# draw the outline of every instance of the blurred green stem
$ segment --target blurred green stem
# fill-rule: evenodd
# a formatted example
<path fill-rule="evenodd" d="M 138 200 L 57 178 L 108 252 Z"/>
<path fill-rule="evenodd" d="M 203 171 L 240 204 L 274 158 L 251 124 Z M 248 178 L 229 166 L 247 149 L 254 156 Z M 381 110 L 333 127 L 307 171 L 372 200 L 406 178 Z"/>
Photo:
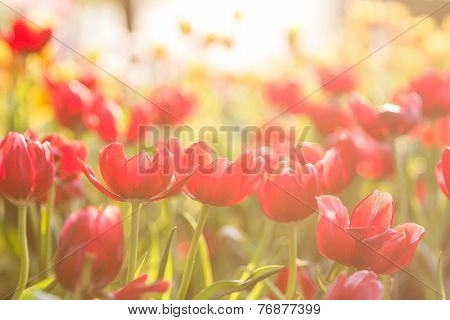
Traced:
<path fill-rule="evenodd" d="M 141 203 L 137 201 L 133 201 L 131 204 L 131 217 L 132 215 L 131 232 L 129 242 L 129 257 L 128 264 L 127 279 L 127 283 L 131 282 L 134 278 L 136 268 L 138 249 L 139 224 L 139 216 L 141 205 Z"/>
<path fill-rule="evenodd" d="M 292 222 L 287 225 L 288 230 L 289 252 L 289 259 L 288 272 L 289 270 L 287 288 L 285 294 L 285 300 L 292 300 L 294 297 L 296 289 L 297 279 L 296 275 L 297 275 L 296 261 L 297 255 L 297 238 L 296 234 L 295 223 Z"/>
<path fill-rule="evenodd" d="M 47 274 L 50 263 L 51 251 L 52 251 L 51 244 L 51 220 L 53 216 L 54 211 L 55 191 L 55 184 L 48 190 L 47 201 L 47 205 L 45 209 L 41 209 L 41 214 L 40 237 L 40 254 L 39 259 L 40 270 Z"/>
<path fill-rule="evenodd" d="M 264 227 L 263 232 L 258 243 L 255 251 L 251 259 L 247 265 L 245 271 L 241 274 L 240 280 L 244 281 L 248 278 L 253 270 L 257 266 L 260 261 L 263 254 L 267 246 L 271 236 L 273 225 L 271 221 L 264 220 Z M 236 292 L 230 295 L 230 300 L 234 300 L 239 299 L 241 292 Z"/>
<path fill-rule="evenodd" d="M 201 236 L 206 222 L 208 209 L 208 205 L 204 205 L 200 214 L 199 220 L 195 229 L 188 253 L 180 286 L 176 299 L 178 300 L 182 300 L 185 298 L 190 282 L 193 270 L 195 259 L 197 254 L 200 236 Z"/>
<path fill-rule="evenodd" d="M 26 219 L 27 209 L 26 205 L 18 205 L 18 230 L 20 253 L 20 266 L 18 283 L 12 299 L 19 299 L 22 293 L 25 288 L 28 281 L 29 269 L 29 262 L 28 249 L 26 227 Z"/>

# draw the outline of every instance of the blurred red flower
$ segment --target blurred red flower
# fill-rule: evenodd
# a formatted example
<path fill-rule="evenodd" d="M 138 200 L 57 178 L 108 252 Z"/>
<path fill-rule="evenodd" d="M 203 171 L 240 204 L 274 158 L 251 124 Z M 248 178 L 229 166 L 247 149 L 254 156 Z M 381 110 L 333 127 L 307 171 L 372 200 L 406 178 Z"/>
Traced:
<path fill-rule="evenodd" d="M 134 105 L 130 109 L 130 120 L 128 125 L 127 136 L 128 141 L 136 141 L 140 136 L 139 127 L 145 125 L 176 125 L 182 123 L 193 113 L 196 103 L 195 97 L 190 93 L 184 91 L 180 88 L 174 85 L 162 85 L 153 89 L 148 100 Z"/>
<path fill-rule="evenodd" d="M 49 142 L 51 146 L 56 168 L 56 177 L 60 180 L 69 180 L 78 178 L 81 173 L 81 170 L 77 158 L 85 160 L 87 155 L 87 149 L 84 142 L 77 140 L 69 140 L 57 133 L 52 133 L 42 139 L 42 142 Z"/>
<path fill-rule="evenodd" d="M 184 186 L 183 191 L 188 197 L 206 204 L 217 206 L 231 206 L 241 201 L 248 196 L 253 193 L 263 180 L 264 160 L 248 150 L 242 153 L 236 160 L 232 161 L 226 158 L 218 158 L 214 159 L 212 150 L 206 142 L 199 142 L 190 146 L 185 152 L 184 162 L 187 167 L 198 167 L 193 175 Z"/>
<path fill-rule="evenodd" d="M 112 299 L 117 300 L 140 300 L 143 295 L 150 293 L 163 293 L 167 290 L 169 286 L 168 282 L 163 280 L 159 280 L 154 283 L 150 284 L 146 284 L 145 282 L 147 279 L 147 275 L 144 274 L 139 277 L 128 284 L 113 294 Z"/>
<path fill-rule="evenodd" d="M 124 249 L 124 243 L 120 208 L 116 206 L 108 206 L 102 211 L 91 206 L 72 213 L 65 223 L 61 231 L 55 257 L 55 271 L 58 281 L 66 288 L 72 291 L 77 290 L 80 280 L 88 255 L 93 259 L 90 272 L 89 288 L 82 288 L 86 294 L 92 294 L 108 285 L 118 274 L 122 265 Z"/>
<path fill-rule="evenodd" d="M 350 70 L 346 70 L 346 68 L 337 66 L 338 67 L 322 67 L 317 69 L 317 71 L 323 90 L 332 93 L 336 94 L 348 92 L 352 91 L 355 89 L 357 82 L 356 75 Z"/>
<path fill-rule="evenodd" d="M 321 190 L 319 176 L 316 170 L 312 164 L 301 165 L 300 163 L 295 163 L 291 166 L 286 166 L 280 169 L 278 172 L 269 174 L 268 176 L 258 189 L 258 198 L 259 204 L 264 214 L 270 219 L 279 222 L 288 222 L 301 220 L 312 214 L 317 208 L 315 197 L 321 194 Z"/>
<path fill-rule="evenodd" d="M 422 104 L 420 96 L 413 92 L 398 95 L 394 100 L 397 104 L 385 104 L 379 112 L 375 109 L 361 96 L 355 93 L 350 96 L 348 100 L 349 106 L 352 111 L 353 115 L 363 130 L 376 139 L 382 140 L 392 135 L 395 136 L 403 134 L 407 132 L 417 124 L 421 116 Z"/>
<path fill-rule="evenodd" d="M 382 296 L 383 286 L 375 273 L 366 270 L 362 270 L 352 274 L 351 276 L 347 277 L 343 272 L 339 274 L 329 287 L 325 296 L 324 299 L 331 300 L 380 300 Z"/>
<path fill-rule="evenodd" d="M 112 199 L 118 201 L 140 200 L 141 201 L 156 201 L 172 195 L 180 190 L 190 175 L 187 175 L 184 179 L 174 182 L 173 156 L 167 148 L 163 148 L 160 152 L 156 152 L 152 161 L 147 152 L 142 151 L 129 159 L 126 157 L 123 144 L 116 142 L 103 148 L 99 154 L 99 163 L 102 176 L 110 190 L 106 188 L 99 182 L 91 168 L 83 162 L 79 160 L 84 173 L 91 183 L 101 192 Z"/>
<path fill-rule="evenodd" d="M 393 200 L 389 193 L 381 193 L 377 189 L 356 205 L 352 212 L 350 219 L 347 210 L 339 199 L 328 195 L 317 197 L 319 216 L 316 232 L 316 239 L 318 248 L 321 255 L 345 265 L 361 269 L 369 269 L 380 274 L 390 274 L 403 269 L 409 264 L 420 241 L 423 237 L 425 232 L 422 226 L 412 223 L 403 224 L 392 229 L 394 210 Z"/>
<path fill-rule="evenodd" d="M 435 170 L 436 178 L 437 181 L 440 188 L 445 195 L 450 199 L 450 146 L 447 146 L 444 150 L 442 156 L 442 158 L 437 165 Z"/>
<path fill-rule="evenodd" d="M 315 166 L 319 175 L 323 193 L 330 194 L 338 193 L 344 190 L 351 182 L 355 174 L 356 166 L 359 160 L 359 154 L 357 148 L 350 135 L 342 133 L 335 145 L 326 151 L 321 159 L 316 162 Z"/>
<path fill-rule="evenodd" d="M 28 23 L 25 19 L 17 18 L 11 23 L 11 28 L 7 34 L 2 34 L 1 36 L 8 44 L 14 52 L 19 52 L 23 53 L 36 52 L 40 51 L 48 41 L 50 39 L 52 32 L 51 28 L 46 28 L 44 29 L 35 27 Z"/>
<path fill-rule="evenodd" d="M 53 183 L 55 174 L 55 167 L 53 155 L 50 144 L 47 142 L 42 143 L 38 141 L 34 141 L 16 132 L 11 132 L 0 142 L 0 195 L 17 205 L 24 205 L 37 200 L 46 194 Z"/>
<path fill-rule="evenodd" d="M 327 135 L 339 129 L 347 128 L 354 125 L 354 121 L 349 111 L 345 109 L 338 105 L 333 104 L 329 105 L 323 105 L 315 103 L 310 103 L 305 109 L 305 114 L 308 116 L 315 126 L 315 127 L 322 135 Z"/>
<path fill-rule="evenodd" d="M 448 71 L 441 72 L 430 70 L 428 70 L 415 79 L 410 82 L 409 89 L 415 91 L 421 96 L 423 104 L 423 115 L 425 116 L 444 115 L 450 113 L 450 72 Z"/>
<path fill-rule="evenodd" d="M 269 103 L 279 110 L 288 112 L 294 114 L 304 111 L 304 104 L 302 103 L 301 88 L 299 85 L 293 82 L 285 81 L 274 81 L 265 84 L 264 89 L 264 93 L 265 97 Z"/>
<path fill-rule="evenodd" d="M 298 266 L 297 271 L 297 278 L 298 286 L 302 294 L 304 300 L 310 300 L 314 299 L 314 297 L 317 291 L 317 286 L 310 274 L 309 271 L 305 270 Z M 285 292 L 287 288 L 288 280 L 288 276 L 289 270 L 287 266 L 279 272 L 275 281 L 275 285 L 281 292 Z"/>

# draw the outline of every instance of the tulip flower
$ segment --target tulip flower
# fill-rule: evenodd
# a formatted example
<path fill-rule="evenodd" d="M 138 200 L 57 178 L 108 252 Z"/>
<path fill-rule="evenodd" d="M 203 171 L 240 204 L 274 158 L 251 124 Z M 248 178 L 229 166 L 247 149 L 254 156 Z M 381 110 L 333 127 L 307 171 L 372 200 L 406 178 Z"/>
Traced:
<path fill-rule="evenodd" d="M 355 74 L 351 70 L 340 67 L 322 67 L 317 70 L 318 75 L 323 89 L 324 90 L 330 93 L 336 94 L 348 92 L 353 91 L 355 88 L 357 83 Z"/>
<path fill-rule="evenodd" d="M 190 180 L 184 186 L 183 191 L 187 196 L 204 204 L 216 206 L 230 206 L 238 203 L 255 191 L 257 187 L 262 181 L 263 160 L 259 157 L 255 156 L 252 151 L 246 151 L 234 161 L 224 158 L 218 158 L 213 160 L 211 150 L 205 142 L 200 142 L 193 145 L 186 150 L 185 163 L 189 163 L 190 166 L 197 165 L 199 167 Z"/>
<path fill-rule="evenodd" d="M 279 110 L 288 112 L 294 114 L 299 113 L 303 111 L 305 106 L 301 101 L 302 98 L 301 93 L 301 87 L 297 84 L 293 82 L 286 82 L 280 81 L 278 82 L 271 82 L 266 84 L 264 88 L 264 92 L 265 96 L 269 103 L 275 107 Z"/>
<path fill-rule="evenodd" d="M 294 221 L 301 220 L 312 214 L 316 208 L 315 197 L 321 193 L 321 189 L 318 174 L 313 165 L 309 164 L 303 166 L 297 162 L 292 167 L 288 167 L 281 168 L 279 172 L 270 174 L 258 190 L 258 200 L 260 207 L 266 216 L 270 219 L 279 222 L 287 222 L 289 247 L 289 276 L 288 285 L 286 291 L 286 299 L 293 299 L 295 292 L 296 278 L 297 239 Z"/>
<path fill-rule="evenodd" d="M 256 156 L 250 151 L 246 151 L 234 161 L 224 158 L 213 159 L 212 149 L 204 142 L 199 142 L 192 145 L 186 150 L 183 162 L 185 166 L 196 166 L 198 168 L 187 182 L 183 188 L 183 192 L 189 197 L 204 204 L 197 226 L 195 230 L 189 250 L 179 290 L 177 295 L 177 299 L 184 299 L 191 279 L 195 258 L 197 254 L 199 240 L 205 224 L 209 205 L 218 206 L 230 206 L 240 202 L 253 193 L 262 181 L 263 177 L 264 162 L 261 158 Z"/>
<path fill-rule="evenodd" d="M 298 266 L 297 271 L 297 282 L 304 300 L 310 300 L 314 299 L 314 297 L 317 291 L 317 286 L 313 279 L 312 280 L 310 273 L 306 270 L 304 270 Z M 279 272 L 275 281 L 275 285 L 281 292 L 285 292 L 287 288 L 288 284 L 288 277 L 289 271 L 287 267 L 286 267 Z"/>
<path fill-rule="evenodd" d="M 354 176 L 357 163 L 358 163 L 359 157 L 358 151 L 354 142 L 351 136 L 344 134 L 342 134 L 340 139 L 335 146 L 326 151 L 322 158 L 315 163 L 315 166 L 320 177 L 320 182 L 324 193 L 331 194 L 338 193 L 344 190 L 350 183 Z"/>
<path fill-rule="evenodd" d="M 173 157 L 166 147 L 159 152 L 157 152 L 152 160 L 146 152 L 142 151 L 129 159 L 126 157 L 123 144 L 115 142 L 108 145 L 101 150 L 99 156 L 99 160 L 100 170 L 104 180 L 109 189 L 102 185 L 96 177 L 93 170 L 79 159 L 82 170 L 90 182 L 101 192 L 113 200 L 130 202 L 132 209 L 132 226 L 130 244 L 130 257 L 128 271 L 128 281 L 132 280 L 136 266 L 139 223 L 139 214 L 141 202 L 151 202 L 160 200 L 176 194 L 193 173 L 188 174 L 182 179 L 174 179 L 173 162 Z"/>
<path fill-rule="evenodd" d="M 347 277 L 343 272 L 338 275 L 331 285 L 330 285 L 324 298 L 328 300 L 380 300 L 382 296 L 383 287 L 376 274 L 366 270 L 362 270 L 352 274 L 351 276 Z"/>
<path fill-rule="evenodd" d="M 105 98 L 105 97 L 97 93 L 93 97 L 92 102 L 87 110 L 82 115 L 82 122 L 85 127 L 97 133 L 104 141 L 109 142 L 116 141 L 118 134 L 117 122 L 121 113 L 120 107 L 114 102 Z"/>
<path fill-rule="evenodd" d="M 339 129 L 347 128 L 354 125 L 354 121 L 349 111 L 338 105 L 322 105 L 315 103 L 309 103 L 304 112 L 310 119 L 313 123 L 318 131 L 323 135 L 327 135 Z"/>
<path fill-rule="evenodd" d="M 148 100 L 134 105 L 131 109 L 130 121 L 128 128 L 127 137 L 128 141 L 136 141 L 139 135 L 139 127 L 145 125 L 171 125 L 171 126 L 182 123 L 193 113 L 196 104 L 195 97 L 191 94 L 186 92 L 175 86 L 166 85 L 156 87 L 152 91 Z"/>
<path fill-rule="evenodd" d="M 362 97 L 356 94 L 352 94 L 349 98 L 349 105 L 355 118 L 361 127 L 364 130 L 375 139 L 382 140 L 390 136 L 395 136 L 403 134 L 407 132 L 417 124 L 421 116 L 422 108 L 422 104 L 420 96 L 414 92 L 410 92 L 397 96 L 396 100 L 398 104 L 384 104 L 379 112 L 375 109 Z"/>
<path fill-rule="evenodd" d="M 338 198 L 326 195 L 317 198 L 319 217 L 316 232 L 316 240 L 320 255 L 346 265 L 361 269 L 368 269 L 380 274 L 391 274 L 407 267 L 412 259 L 415 251 L 424 234 L 424 227 L 413 223 L 408 223 L 392 228 L 392 223 L 394 215 L 394 207 L 392 198 L 389 193 L 381 193 L 376 189 L 357 204 L 349 218 L 347 210 Z"/>
<path fill-rule="evenodd" d="M 319 176 L 315 168 L 310 164 L 303 166 L 297 163 L 292 167 L 284 167 L 277 173 L 270 174 L 258 189 L 258 201 L 261 209 L 268 218 L 277 222 L 290 222 L 304 219 L 313 213 L 317 207 L 315 197 L 321 194 L 321 190 Z"/>
<path fill-rule="evenodd" d="M 143 295 L 150 293 L 158 293 L 162 294 L 168 289 L 169 283 L 163 280 L 159 280 L 152 284 L 146 284 L 145 282 L 147 279 L 147 275 L 144 274 L 131 282 L 113 294 L 112 299 L 117 300 L 140 300 Z"/>
<path fill-rule="evenodd" d="M 417 78 L 412 80 L 408 89 L 416 92 L 421 96 L 423 104 L 423 114 L 428 117 L 436 115 L 444 115 L 450 113 L 450 74 L 448 71 L 440 72 L 429 70 L 422 74 Z"/>
<path fill-rule="evenodd" d="M 444 150 L 442 156 L 442 158 L 437 165 L 435 170 L 436 178 L 439 187 L 446 196 L 450 199 L 450 146 L 447 146 Z"/>
<path fill-rule="evenodd" d="M 79 132 L 84 128 L 83 121 L 83 114 L 89 109 L 93 99 L 92 92 L 84 84 L 79 81 L 74 80 L 66 82 L 55 82 L 47 77 L 46 82 L 50 95 L 52 104 L 56 119 L 61 125 L 77 132 Z"/>
<path fill-rule="evenodd" d="M 27 53 L 40 51 L 48 41 L 50 39 L 52 31 L 50 28 L 40 29 L 42 28 L 37 28 L 31 25 L 24 19 L 18 18 L 12 22 L 11 30 L 6 34 L 2 34 L 1 36 L 11 48 L 14 52 Z"/>
<path fill-rule="evenodd" d="M 88 297 L 108 285 L 118 274 L 122 265 L 124 248 L 121 214 L 120 209 L 115 206 L 108 206 L 103 211 L 91 206 L 72 213 L 65 223 L 60 234 L 55 257 L 55 271 L 58 281 L 67 289 L 83 297 Z"/>
<path fill-rule="evenodd" d="M 26 218 L 27 205 L 38 200 L 45 195 L 53 184 L 55 172 L 55 168 L 53 156 L 50 145 L 47 141 L 43 143 L 31 140 L 16 132 L 11 132 L 0 142 L 0 194 L 18 207 L 18 228 L 20 251 L 20 269 L 18 285 L 13 298 L 19 298 L 28 281 L 29 263 L 26 228 Z"/>

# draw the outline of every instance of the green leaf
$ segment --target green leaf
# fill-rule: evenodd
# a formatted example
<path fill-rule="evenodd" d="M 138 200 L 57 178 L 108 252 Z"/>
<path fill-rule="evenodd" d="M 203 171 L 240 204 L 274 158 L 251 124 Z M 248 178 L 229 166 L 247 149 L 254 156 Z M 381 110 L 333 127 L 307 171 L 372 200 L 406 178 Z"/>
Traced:
<path fill-rule="evenodd" d="M 446 295 L 444 282 L 443 267 L 444 263 L 443 262 L 443 256 L 442 252 L 441 252 L 438 259 L 437 268 L 437 278 L 439 287 L 440 297 L 443 300 L 447 300 Z"/>
<path fill-rule="evenodd" d="M 168 260 L 173 240 L 177 227 L 174 227 L 170 232 L 164 247 L 162 255 L 160 261 L 157 279 L 163 279 L 165 273 Z"/>
<path fill-rule="evenodd" d="M 54 277 L 49 277 L 39 282 L 34 285 L 29 287 L 24 290 L 19 299 L 20 300 L 42 300 L 55 299 L 59 299 L 59 297 L 53 295 L 43 291 L 48 287 L 55 281 Z"/>
<path fill-rule="evenodd" d="M 275 274 L 279 272 L 285 266 L 266 266 L 254 270 L 247 280 L 243 281 L 239 280 L 224 280 L 218 281 L 203 289 L 194 299 L 197 300 L 206 300 L 210 299 L 215 300 L 232 293 L 250 289 L 254 287 L 258 283 Z"/>
<path fill-rule="evenodd" d="M 203 276 L 204 286 L 208 286 L 212 283 L 213 279 L 212 267 L 210 261 L 209 253 L 205 238 L 201 234 L 199 241 L 198 255 L 197 258 L 199 260 L 201 269 L 201 275 Z M 197 224 L 195 220 L 192 216 L 185 212 L 180 215 L 188 226 L 190 230 L 189 231 L 193 234 Z"/>
<path fill-rule="evenodd" d="M 148 255 L 148 251 L 147 250 L 144 254 L 144 255 L 141 259 L 141 261 L 138 266 L 135 272 L 135 279 L 138 278 L 145 263 L 147 259 Z"/>

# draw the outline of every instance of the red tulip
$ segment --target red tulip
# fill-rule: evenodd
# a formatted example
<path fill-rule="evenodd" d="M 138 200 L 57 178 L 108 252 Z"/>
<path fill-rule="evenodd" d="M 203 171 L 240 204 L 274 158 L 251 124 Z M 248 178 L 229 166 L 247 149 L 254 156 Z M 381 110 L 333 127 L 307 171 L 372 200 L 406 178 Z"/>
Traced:
<path fill-rule="evenodd" d="M 340 139 L 335 146 L 326 151 L 322 158 L 315 163 L 315 166 L 320 177 L 320 182 L 324 193 L 331 194 L 338 193 L 344 190 L 350 183 L 354 176 L 357 163 L 359 159 L 359 154 L 352 138 L 348 135 L 342 134 Z"/>
<path fill-rule="evenodd" d="M 81 173 L 80 167 L 77 158 L 84 160 L 86 159 L 87 151 L 86 145 L 83 142 L 75 140 L 70 141 L 60 134 L 54 133 L 43 138 L 41 142 L 48 142 L 50 143 L 56 166 L 56 177 L 60 180 L 70 180 L 78 178 Z"/>
<path fill-rule="evenodd" d="M 130 110 L 128 128 L 126 133 L 128 142 L 136 142 L 140 139 L 143 139 L 143 132 L 140 132 L 140 126 L 150 125 L 154 123 L 153 117 L 153 113 L 149 111 L 148 105 L 140 104 L 136 104 L 131 107 Z"/>
<path fill-rule="evenodd" d="M 218 206 L 230 206 L 236 204 L 254 192 L 263 179 L 264 162 L 261 157 L 255 156 L 253 152 L 248 150 L 243 153 L 234 161 L 224 158 L 213 159 L 212 151 L 208 145 L 204 142 L 199 142 L 190 146 L 186 151 L 184 162 L 186 166 L 199 166 L 193 175 L 185 185 L 183 191 L 186 195 L 193 199 L 209 205 Z"/>
<path fill-rule="evenodd" d="M 378 111 L 371 107 L 364 98 L 356 94 L 351 95 L 348 102 L 354 116 L 361 128 L 374 138 L 381 140 L 386 138 L 391 135 L 400 135 L 405 133 L 415 126 L 421 118 L 422 103 L 420 97 L 416 93 L 412 92 L 407 94 L 398 95 L 396 99 L 399 105 L 389 104 L 382 105 L 382 110 Z"/>
<path fill-rule="evenodd" d="M 291 82 L 285 82 L 281 81 L 279 82 L 271 82 L 266 84 L 264 89 L 265 96 L 269 103 L 275 107 L 280 110 L 295 114 L 304 111 L 304 105 L 301 101 L 302 99 L 301 92 L 301 88 L 298 84 Z"/>
<path fill-rule="evenodd" d="M 363 269 L 368 269 L 380 274 L 389 274 L 406 268 L 412 259 L 415 251 L 424 234 L 424 227 L 413 223 L 406 223 L 391 229 L 394 212 L 393 200 L 389 193 L 381 193 L 377 189 L 359 202 L 353 210 L 350 219 L 347 210 L 339 199 L 332 196 L 325 195 L 317 198 L 319 217 L 316 233 L 317 246 L 321 255 L 345 265 Z"/>
<path fill-rule="evenodd" d="M 314 299 L 314 297 L 317 291 L 317 286 L 311 277 L 310 273 L 302 268 L 298 267 L 297 272 L 297 281 L 304 300 L 310 300 Z M 288 273 L 289 271 L 287 267 L 284 267 L 278 274 L 275 283 L 276 287 L 282 292 L 285 292 L 287 287 L 288 281 Z"/>
<path fill-rule="evenodd" d="M 329 287 L 324 299 L 331 300 L 380 300 L 382 296 L 383 287 L 381 282 L 378 279 L 377 275 L 372 272 L 365 270 L 364 270 L 353 273 L 350 277 L 346 277 L 345 273 L 340 273 Z"/>
<path fill-rule="evenodd" d="M 92 103 L 93 99 L 92 93 L 85 85 L 78 81 L 74 80 L 67 82 L 54 82 L 48 78 L 45 80 L 50 91 L 51 101 L 57 121 L 62 125 L 75 131 L 80 131 L 84 128 L 83 121 L 83 114 L 88 111 Z"/>
<path fill-rule="evenodd" d="M 425 118 L 411 131 L 411 135 L 419 140 L 425 147 L 430 148 L 436 146 L 440 148 L 450 145 L 450 114 L 437 118 L 429 119 Z"/>
<path fill-rule="evenodd" d="M 88 207 L 72 213 L 65 223 L 61 231 L 55 257 L 55 271 L 58 281 L 66 288 L 72 291 L 77 290 L 82 272 L 86 265 L 87 255 L 93 258 L 90 271 L 91 275 L 89 283 L 89 288 L 82 288 L 90 293 L 94 293 L 108 285 L 118 274 L 122 265 L 124 249 L 124 243 L 120 208 L 114 206 L 108 206 L 102 212 L 94 207 Z"/>
<path fill-rule="evenodd" d="M 124 287 L 118 291 L 113 295 L 112 299 L 117 300 L 138 300 L 142 299 L 142 296 L 149 293 L 163 293 L 169 288 L 169 283 L 163 280 L 159 280 L 154 283 L 149 285 L 144 282 L 147 280 L 147 275 L 144 274 L 131 282 Z"/>
<path fill-rule="evenodd" d="M 104 141 L 111 142 L 116 140 L 118 135 L 118 129 L 116 124 L 118 120 L 121 110 L 119 106 L 114 102 L 105 98 L 99 94 L 94 94 L 93 98 L 89 107 L 82 115 L 82 120 L 85 127 L 97 133 Z"/>
<path fill-rule="evenodd" d="M 447 146 L 444 150 L 442 155 L 442 159 L 439 162 L 436 167 L 435 173 L 436 175 L 436 179 L 440 188 L 445 195 L 450 199 L 450 146 Z"/>
<path fill-rule="evenodd" d="M 33 141 L 16 132 L 11 132 L 0 142 L 0 194 L 7 199 L 17 205 L 24 205 L 37 200 L 46 194 L 53 182 L 55 173 L 55 166 L 50 144 L 46 142 Z"/>
<path fill-rule="evenodd" d="M 421 96 L 423 103 L 423 113 L 425 116 L 444 115 L 450 113 L 450 74 L 448 71 L 440 73 L 436 71 L 426 71 L 416 79 L 412 80 L 409 86 L 409 90 L 412 90 L 416 92 Z"/>
<path fill-rule="evenodd" d="M 165 148 L 155 154 L 153 161 L 145 151 L 140 152 L 128 160 L 122 144 L 115 142 L 105 147 L 100 151 L 99 158 L 99 163 L 102 176 L 109 190 L 99 182 L 91 168 L 81 161 L 80 162 L 83 172 L 93 185 L 102 193 L 114 200 L 121 201 L 130 201 L 134 200 L 147 201 L 156 201 L 170 196 L 179 191 L 190 175 L 183 179 L 172 183 L 174 178 L 173 161 L 173 157 L 169 151 Z"/>
<path fill-rule="evenodd" d="M 296 162 L 293 167 L 284 167 L 277 173 L 270 174 L 258 189 L 258 200 L 261 208 L 268 218 L 278 222 L 288 222 L 301 220 L 312 214 L 317 207 L 315 197 L 321 193 L 319 177 L 313 165 L 309 164 L 303 166 Z"/>
<path fill-rule="evenodd" d="M 9 45 L 14 52 L 19 52 L 23 53 L 36 52 L 41 50 L 51 37 L 52 30 L 49 28 L 42 29 L 36 28 L 28 23 L 25 19 L 18 18 L 12 22 L 11 29 L 8 34 L 2 34 L 1 36 Z"/>
<path fill-rule="evenodd" d="M 350 70 L 340 67 L 322 67 L 317 70 L 320 80 L 323 89 L 328 92 L 337 94 L 342 93 L 349 92 L 354 90 L 356 86 L 356 77 L 354 73 Z"/>
<path fill-rule="evenodd" d="M 309 104 L 305 110 L 305 114 L 309 117 L 315 126 L 315 127 L 322 135 L 327 135 L 339 129 L 346 128 L 352 126 L 354 122 L 349 111 L 345 109 L 338 105 L 329 105 Z"/>

